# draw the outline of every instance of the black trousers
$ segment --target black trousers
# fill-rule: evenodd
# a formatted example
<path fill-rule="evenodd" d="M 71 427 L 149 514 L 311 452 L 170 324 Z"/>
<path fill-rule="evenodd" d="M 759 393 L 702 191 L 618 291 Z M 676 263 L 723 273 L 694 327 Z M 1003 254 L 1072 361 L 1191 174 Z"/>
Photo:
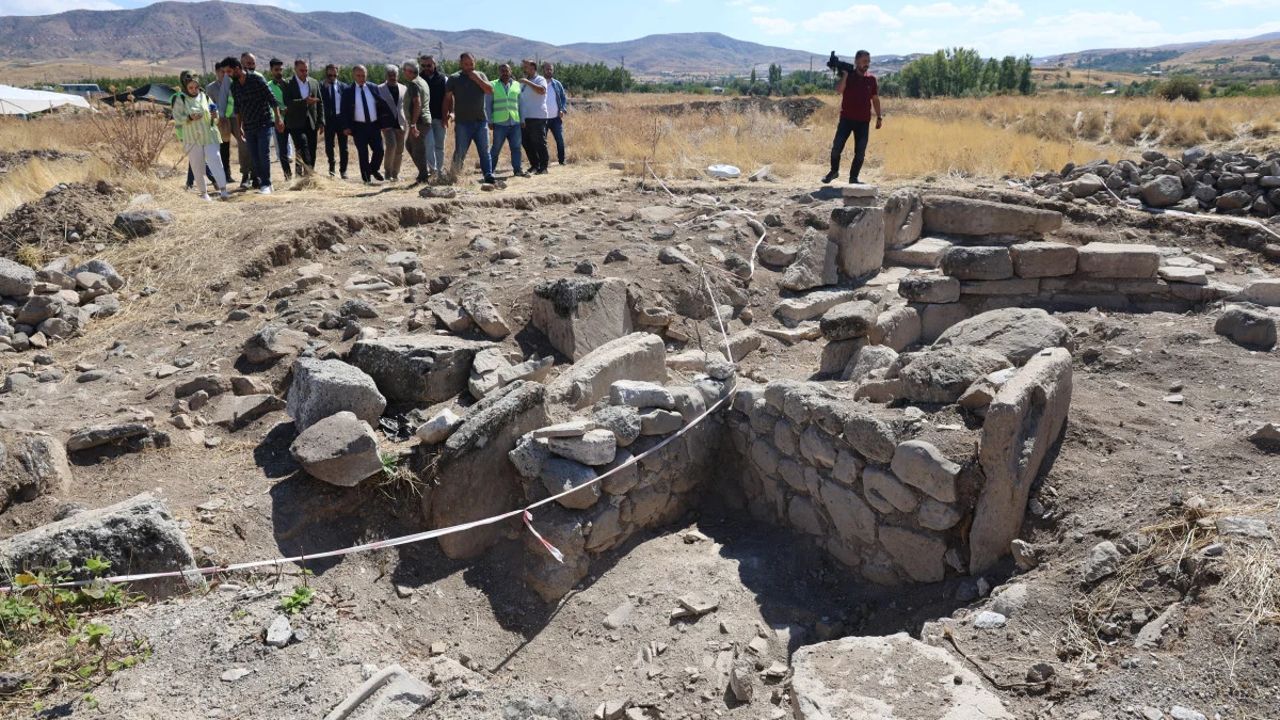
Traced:
<path fill-rule="evenodd" d="M 292 168 L 289 162 L 289 132 L 283 132 L 275 131 L 275 135 L 278 158 L 287 180 L 292 174 Z"/>
<path fill-rule="evenodd" d="M 851 181 L 856 181 L 859 177 L 869 139 L 870 121 L 858 121 L 841 118 L 838 125 L 832 146 L 830 160 L 830 168 L 832 173 L 838 173 L 842 154 L 850 134 L 855 138 L 854 157 L 851 167 L 850 174 Z"/>
<path fill-rule="evenodd" d="M 346 176 L 349 158 L 348 147 L 348 138 L 340 127 L 325 125 L 325 151 L 328 159 L 329 173 L 333 174 L 335 170 L 335 157 L 334 153 L 335 139 L 338 145 L 340 160 L 340 174 Z"/>
<path fill-rule="evenodd" d="M 295 150 L 295 162 L 300 163 L 313 171 L 316 160 L 317 131 L 313 128 L 289 129 L 289 135 L 293 142 Z"/>
<path fill-rule="evenodd" d="M 546 137 L 547 127 L 546 119 L 529 118 L 525 120 L 522 130 L 522 145 L 532 171 L 546 171 L 549 163 L 549 154 Z"/>
<path fill-rule="evenodd" d="M 230 163 L 229 165 L 231 141 L 221 142 L 219 150 L 226 176 L 228 186 L 232 185 L 232 180 L 230 170 Z"/>
<path fill-rule="evenodd" d="M 355 143 L 362 181 L 368 182 L 371 178 L 373 173 L 379 172 L 383 161 L 384 149 L 381 131 L 375 123 L 365 123 L 355 122 L 352 126 L 352 137 Z"/>

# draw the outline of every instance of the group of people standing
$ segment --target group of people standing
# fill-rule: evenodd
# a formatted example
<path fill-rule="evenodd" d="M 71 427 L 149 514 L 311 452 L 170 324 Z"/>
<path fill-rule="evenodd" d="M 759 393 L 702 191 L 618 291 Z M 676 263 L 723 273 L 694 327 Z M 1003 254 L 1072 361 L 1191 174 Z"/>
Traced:
<path fill-rule="evenodd" d="M 508 64 L 500 65 L 498 79 L 492 80 L 476 69 L 473 55 L 462 53 L 459 72 L 446 76 L 432 55 L 386 67 L 386 82 L 373 85 L 363 64 L 352 67 L 353 84 L 339 80 L 339 66 L 327 64 L 322 81 L 311 76 L 306 60 L 294 60 L 292 77 L 284 77 L 284 62 L 274 58 L 269 63 L 269 78 L 257 72 L 255 55 L 246 52 L 238 58 L 228 57 L 215 64 L 215 79 L 202 88 L 195 74 L 183 72 L 171 108 L 178 135 L 190 158 L 187 184 L 209 200 L 206 176 L 224 199 L 229 196 L 231 143 L 235 142 L 241 188 L 271 194 L 272 144 L 286 180 L 315 171 L 319 141 L 323 137 L 329 175 L 348 179 L 349 145 L 354 143 L 361 180 L 367 184 L 399 181 L 406 153 L 416 169 L 414 184 L 428 183 L 434 175 L 456 174 L 474 143 L 484 183 L 495 183 L 494 170 L 504 144 L 510 147 L 513 176 L 547 173 L 550 160 L 548 133 L 555 141 L 558 164 L 565 164 L 563 119 L 569 108 L 567 95 L 550 62 L 523 61 L 523 77 L 516 81 Z M 445 163 L 445 138 L 450 122 L 454 125 L 454 155 Z"/>

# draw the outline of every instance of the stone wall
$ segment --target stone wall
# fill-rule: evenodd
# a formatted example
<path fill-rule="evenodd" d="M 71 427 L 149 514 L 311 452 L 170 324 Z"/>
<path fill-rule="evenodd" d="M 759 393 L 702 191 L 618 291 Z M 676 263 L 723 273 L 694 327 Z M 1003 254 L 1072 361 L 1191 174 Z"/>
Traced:
<path fill-rule="evenodd" d="M 761 386 L 740 387 L 726 422 L 734 455 L 723 464 L 719 489 L 759 520 L 796 530 L 870 581 L 880 584 L 941 581 L 948 575 L 983 571 L 1004 554 L 1020 529 L 1027 495 L 1050 447 L 1062 430 L 1070 400 L 1071 354 L 1055 348 L 1041 353 L 1012 375 L 986 409 L 985 424 L 951 406 L 930 412 L 918 407 L 890 408 L 854 400 L 850 386 L 781 380 Z M 980 539 L 980 550 L 969 546 Z"/>

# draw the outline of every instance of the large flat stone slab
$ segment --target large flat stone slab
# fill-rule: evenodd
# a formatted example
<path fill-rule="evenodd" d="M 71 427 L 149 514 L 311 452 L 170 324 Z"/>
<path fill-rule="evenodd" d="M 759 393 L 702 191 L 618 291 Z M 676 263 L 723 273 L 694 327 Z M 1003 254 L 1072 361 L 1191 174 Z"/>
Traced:
<path fill-rule="evenodd" d="M 792 658 L 793 717 L 800 720 L 1012 720 L 998 696 L 984 685 L 982 680 L 960 660 L 941 648 L 928 645 L 903 633 L 881 637 L 849 637 L 799 648 Z"/>
<path fill-rule="evenodd" d="M 548 401 L 575 409 L 587 406 L 608 395 L 610 386 L 617 380 L 645 380 L 661 383 L 666 380 L 665 345 L 660 337 L 651 333 L 637 332 L 604 344 L 586 355 L 547 386 Z"/>
<path fill-rule="evenodd" d="M 1016 238 L 1040 236 L 1058 230 L 1062 225 L 1064 217 L 1058 212 L 996 202 L 944 195 L 925 195 L 924 200 L 924 232 L 963 236 Z"/>
<path fill-rule="evenodd" d="M 18 534 L 0 542 L 0 576 L 7 585 L 16 571 L 52 568 L 65 560 L 78 569 L 90 558 L 99 557 L 111 563 L 110 575 L 188 570 L 195 566 L 194 557 L 185 537 L 163 502 L 147 492 L 113 505 L 82 512 L 62 520 Z M 147 582 L 143 587 L 152 592 L 163 593 L 184 590 L 188 584 L 181 578 Z"/>

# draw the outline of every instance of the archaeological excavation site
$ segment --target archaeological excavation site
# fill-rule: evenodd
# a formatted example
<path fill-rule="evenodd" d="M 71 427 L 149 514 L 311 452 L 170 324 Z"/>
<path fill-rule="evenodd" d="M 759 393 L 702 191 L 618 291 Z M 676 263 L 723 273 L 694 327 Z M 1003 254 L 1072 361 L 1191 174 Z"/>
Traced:
<path fill-rule="evenodd" d="M 0 259 L 0 584 L 30 596 L 94 607 L 95 635 L 76 644 L 74 666 L 58 665 L 50 638 L 7 650 L 0 699 L 13 717 L 601 720 L 1066 718 L 1270 718 L 1280 705 L 1280 562 L 1278 558 L 1280 234 L 1248 211 L 1197 190 L 1239 169 L 1240 192 L 1263 199 L 1280 175 L 1280 156 L 1234 158 L 1197 149 L 1182 157 L 1083 167 L 993 186 L 947 179 L 905 186 L 810 187 L 775 181 L 644 183 L 603 174 L 593 186 L 520 193 L 428 189 L 413 199 L 358 198 L 341 212 L 301 201 L 288 215 L 246 204 L 235 222 L 206 233 L 155 200 L 108 187 L 68 186 L 41 202 L 87 221 L 40 269 Z M 65 679 L 81 667 L 92 688 Z"/>

